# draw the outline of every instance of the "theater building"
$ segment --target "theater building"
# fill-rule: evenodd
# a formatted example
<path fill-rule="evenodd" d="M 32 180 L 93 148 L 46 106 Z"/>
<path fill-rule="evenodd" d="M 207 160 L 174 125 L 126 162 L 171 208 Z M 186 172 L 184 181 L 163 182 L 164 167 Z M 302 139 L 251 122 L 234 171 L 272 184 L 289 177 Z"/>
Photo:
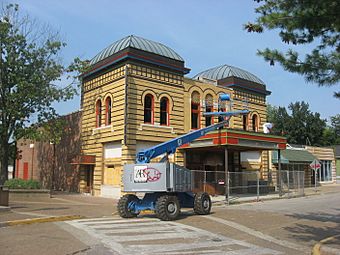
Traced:
<path fill-rule="evenodd" d="M 268 180 L 269 165 L 268 150 L 280 150 L 286 148 L 286 138 L 263 133 L 262 126 L 266 121 L 266 97 L 270 94 L 262 80 L 247 71 L 228 65 L 222 65 L 199 73 L 190 78 L 186 76 L 191 70 L 185 66 L 185 60 L 172 49 L 163 44 L 132 35 L 115 42 L 97 54 L 91 61 L 89 70 L 82 75 L 82 110 L 81 133 L 82 145 L 81 154 L 72 162 L 80 172 L 80 191 L 87 191 L 96 196 L 120 197 L 122 185 L 121 180 L 124 163 L 135 163 L 135 154 L 141 150 L 190 132 L 218 122 L 218 117 L 204 117 L 204 112 L 241 110 L 246 108 L 251 112 L 247 115 L 235 116 L 231 118 L 229 127 L 214 131 L 203 137 L 181 147 L 170 160 L 193 170 L 242 172 L 247 170 L 260 170 L 262 180 Z M 229 94 L 232 100 L 232 104 L 219 102 L 219 95 L 223 93 Z M 212 187 L 208 193 L 219 194 L 219 189 Z M 245 181 L 240 178 L 233 183 Z"/>

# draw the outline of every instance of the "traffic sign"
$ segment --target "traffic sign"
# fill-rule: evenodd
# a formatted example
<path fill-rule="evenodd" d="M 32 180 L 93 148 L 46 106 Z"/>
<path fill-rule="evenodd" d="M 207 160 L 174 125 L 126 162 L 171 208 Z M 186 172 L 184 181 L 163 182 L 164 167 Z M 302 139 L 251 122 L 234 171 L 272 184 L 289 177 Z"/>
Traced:
<path fill-rule="evenodd" d="M 310 166 L 314 171 L 318 171 L 321 167 L 321 163 L 316 159 L 314 159 L 312 163 L 311 162 Z"/>

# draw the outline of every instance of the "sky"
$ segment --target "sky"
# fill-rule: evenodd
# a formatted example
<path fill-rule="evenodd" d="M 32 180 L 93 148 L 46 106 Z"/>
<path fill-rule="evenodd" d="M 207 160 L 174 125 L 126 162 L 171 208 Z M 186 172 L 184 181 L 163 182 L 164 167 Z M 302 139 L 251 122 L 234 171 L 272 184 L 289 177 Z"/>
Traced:
<path fill-rule="evenodd" d="M 226 64 L 238 67 L 254 74 L 263 80 L 272 94 L 267 97 L 267 102 L 272 105 L 288 107 L 291 102 L 304 101 L 308 103 L 312 112 L 319 112 L 323 118 L 329 121 L 329 117 L 340 113 L 340 100 L 333 97 L 334 91 L 339 91 L 340 84 L 330 87 L 319 87 L 315 84 L 305 82 L 303 77 L 283 70 L 278 63 L 272 67 L 260 57 L 256 55 L 258 49 L 270 48 L 287 49 L 287 45 L 283 44 L 279 38 L 277 31 L 267 31 L 261 34 L 247 33 L 242 26 L 249 21 L 254 21 L 256 17 L 254 10 L 258 4 L 252 0 L 125 0 L 18 0 L 14 2 L 0 0 L 4 3 L 18 3 L 22 11 L 26 12 L 40 22 L 49 24 L 52 28 L 60 32 L 62 40 L 68 44 L 61 54 L 65 65 L 69 64 L 76 56 L 82 59 L 91 59 L 100 51 L 119 39 L 132 34 L 165 44 L 174 50 L 185 59 L 185 66 L 192 70 L 187 76 L 191 77 L 200 72 L 210 68 Z M 54 105 L 59 114 L 66 114 L 79 109 L 79 96 L 72 100 Z M 302 53 L 307 52 L 312 48 L 298 46 L 296 49 Z"/>

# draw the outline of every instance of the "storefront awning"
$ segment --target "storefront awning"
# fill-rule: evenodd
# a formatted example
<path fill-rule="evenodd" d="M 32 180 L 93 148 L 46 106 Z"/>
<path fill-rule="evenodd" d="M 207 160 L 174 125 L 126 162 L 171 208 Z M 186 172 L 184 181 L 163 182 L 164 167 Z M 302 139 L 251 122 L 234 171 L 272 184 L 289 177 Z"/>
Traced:
<path fill-rule="evenodd" d="M 73 158 L 70 164 L 75 165 L 95 165 L 96 160 L 95 162 L 96 157 L 92 155 L 78 155 L 74 158 Z"/>
<path fill-rule="evenodd" d="M 295 163 L 299 162 L 302 163 L 311 163 L 315 158 L 311 153 L 306 150 L 295 150 L 287 149 L 281 151 L 281 163 L 286 164 L 294 162 Z M 272 163 L 278 163 L 278 152 L 276 151 L 272 151 Z"/>
<path fill-rule="evenodd" d="M 245 131 L 229 129 L 221 129 L 223 130 L 215 131 L 211 132 L 190 143 L 181 146 L 181 149 L 199 148 L 219 146 L 227 146 L 235 149 L 242 150 L 278 150 L 278 149 L 282 150 L 286 149 L 286 137 L 278 136 L 256 132 Z"/>

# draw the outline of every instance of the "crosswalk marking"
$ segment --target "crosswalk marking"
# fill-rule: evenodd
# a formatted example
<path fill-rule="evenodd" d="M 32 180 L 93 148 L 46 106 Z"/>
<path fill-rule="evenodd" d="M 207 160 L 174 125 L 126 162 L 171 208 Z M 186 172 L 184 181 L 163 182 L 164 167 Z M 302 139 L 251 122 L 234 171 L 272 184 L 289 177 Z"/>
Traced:
<path fill-rule="evenodd" d="M 171 233 L 175 231 L 175 229 L 174 228 L 164 229 L 164 226 L 154 227 L 141 228 L 137 228 L 121 229 L 122 228 L 116 229 L 112 229 L 112 225 L 110 229 L 106 226 L 105 228 L 95 228 L 95 229 L 107 234 L 117 234 L 136 233 L 144 233 L 142 234 L 151 233 Z"/>
<path fill-rule="evenodd" d="M 145 222 L 125 223 L 120 224 L 114 223 L 108 223 L 110 222 L 104 223 L 90 224 L 86 223 L 85 225 L 90 226 L 88 227 L 95 226 L 97 227 L 95 228 L 104 228 L 109 227 L 120 228 L 124 228 L 129 227 L 133 228 L 146 227 L 151 225 L 149 224 L 158 225 L 164 226 L 163 222 L 159 221 L 159 222 Z"/>
<path fill-rule="evenodd" d="M 207 254 L 211 255 L 218 254 L 226 254 L 239 255 L 243 254 L 266 255 L 271 254 L 278 255 L 283 253 L 272 249 L 264 248 L 248 243 L 210 232 L 205 230 L 175 222 L 166 222 L 155 219 L 142 218 L 130 219 L 108 218 L 96 218 L 94 219 L 84 219 L 69 221 L 68 224 L 85 231 L 91 236 L 101 241 L 103 244 L 114 252 L 125 255 L 136 254 L 136 250 L 140 254 L 154 254 L 175 255 L 184 254 L 188 255 L 193 254 Z"/>

